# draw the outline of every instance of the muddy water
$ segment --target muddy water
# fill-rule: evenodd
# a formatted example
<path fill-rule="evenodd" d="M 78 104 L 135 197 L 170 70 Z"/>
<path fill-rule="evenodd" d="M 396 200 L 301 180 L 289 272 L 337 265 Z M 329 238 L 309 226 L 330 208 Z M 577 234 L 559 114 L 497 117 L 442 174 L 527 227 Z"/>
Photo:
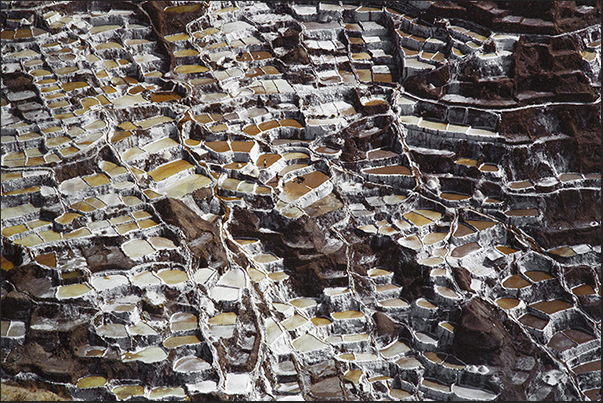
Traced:
<path fill-rule="evenodd" d="M 461 258 L 466 256 L 476 251 L 481 249 L 481 246 L 477 243 L 473 242 L 455 248 L 452 252 L 451 255 L 453 257 Z"/>
<path fill-rule="evenodd" d="M 504 281 L 503 282 L 503 286 L 507 288 L 516 289 L 524 288 L 530 286 L 530 283 L 522 277 L 518 275 L 512 275 Z"/>
<path fill-rule="evenodd" d="M 573 305 L 561 300 L 553 300 L 551 301 L 543 301 L 532 304 L 530 306 L 543 312 L 549 314 L 555 313 L 563 310 L 571 308 Z"/>
<path fill-rule="evenodd" d="M 149 96 L 150 100 L 157 103 L 159 102 L 177 100 L 181 99 L 181 96 L 177 94 L 172 92 L 167 92 L 169 93 L 154 93 Z"/>
<path fill-rule="evenodd" d="M 520 301 L 514 298 L 502 298 L 495 301 L 497 305 L 506 310 L 511 309 L 517 306 L 518 306 Z"/>

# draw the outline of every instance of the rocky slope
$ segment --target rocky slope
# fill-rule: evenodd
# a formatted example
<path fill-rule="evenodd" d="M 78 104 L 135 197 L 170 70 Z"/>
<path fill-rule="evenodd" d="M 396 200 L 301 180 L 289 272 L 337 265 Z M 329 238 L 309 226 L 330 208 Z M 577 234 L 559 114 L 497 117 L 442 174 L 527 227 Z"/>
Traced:
<path fill-rule="evenodd" d="M 47 398 L 70 397 L 77 400 L 600 400 L 601 318 L 600 2 L 388 2 L 384 3 L 140 2 L 16 2 L 2 2 L 2 341 L 0 355 L 3 384 L 48 392 Z"/>

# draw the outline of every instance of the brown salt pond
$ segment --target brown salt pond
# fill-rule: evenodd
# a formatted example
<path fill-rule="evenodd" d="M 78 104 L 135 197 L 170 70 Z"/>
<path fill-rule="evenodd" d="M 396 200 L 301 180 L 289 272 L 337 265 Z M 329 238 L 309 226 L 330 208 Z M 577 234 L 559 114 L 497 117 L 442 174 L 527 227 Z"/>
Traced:
<path fill-rule="evenodd" d="M 452 388 L 448 385 L 446 385 L 436 381 L 432 381 L 427 379 L 423 379 L 421 382 L 422 385 L 427 388 L 439 391 L 446 393 L 450 393 Z"/>
<path fill-rule="evenodd" d="M 571 248 L 567 246 L 563 246 L 548 251 L 551 253 L 559 256 L 566 257 L 572 256 L 576 254 L 574 250 Z"/>
<path fill-rule="evenodd" d="M 514 308 L 519 305 L 520 301 L 518 299 L 512 298 L 502 298 L 495 301 L 497 305 L 506 310 Z"/>
<path fill-rule="evenodd" d="M 506 246 L 499 245 L 495 247 L 497 250 L 506 255 L 509 255 L 518 252 L 516 249 Z"/>
<path fill-rule="evenodd" d="M 419 214 L 415 211 L 411 211 L 405 214 L 402 216 L 417 226 L 422 226 L 428 224 L 432 222 L 432 220 L 420 214 Z"/>
<path fill-rule="evenodd" d="M 171 92 L 167 92 L 165 93 L 154 93 L 149 95 L 150 100 L 157 103 L 160 102 L 177 100 L 181 99 L 181 96 L 175 93 Z"/>
<path fill-rule="evenodd" d="M 552 314 L 564 310 L 571 308 L 573 305 L 567 302 L 560 300 L 553 300 L 549 301 L 543 301 L 532 304 L 529 306 L 534 308 L 547 314 Z"/>
<path fill-rule="evenodd" d="M 423 242 L 427 245 L 431 245 L 441 241 L 441 240 L 445 239 L 448 234 L 448 232 L 433 232 L 428 234 L 423 238 Z"/>
<path fill-rule="evenodd" d="M 206 67 L 205 66 L 195 65 L 179 65 L 181 66 L 177 66 L 174 70 L 175 73 L 182 74 L 204 73 L 210 70 Z"/>
<path fill-rule="evenodd" d="M 201 344 L 200 340 L 194 335 L 185 335 L 183 336 L 173 336 L 166 338 L 163 344 L 166 348 L 170 349 L 185 345 L 192 345 Z"/>
<path fill-rule="evenodd" d="M 475 233 L 476 231 L 471 228 L 470 228 L 462 223 L 459 223 L 453 235 L 454 237 L 458 238 Z"/>
<path fill-rule="evenodd" d="M 352 319 L 365 317 L 363 313 L 358 311 L 348 310 L 349 311 L 337 312 L 332 312 L 331 315 L 335 320 L 339 320 Z"/>
<path fill-rule="evenodd" d="M 559 332 L 552 337 L 547 344 L 547 347 L 559 351 L 563 351 L 577 346 L 577 344 L 568 337 L 562 332 Z"/>
<path fill-rule="evenodd" d="M 257 167 L 263 168 L 267 168 L 274 164 L 274 163 L 282 158 L 279 154 L 263 154 L 258 157 L 258 158 L 255 163 Z"/>
<path fill-rule="evenodd" d="M 583 295 L 594 295 L 595 291 L 593 287 L 587 284 L 585 284 L 572 288 L 572 292 L 573 294 L 578 296 Z"/>
<path fill-rule="evenodd" d="M 477 161 L 473 159 L 467 158 L 459 158 L 458 160 L 454 161 L 455 164 L 464 165 L 469 167 L 473 167 L 477 165 Z"/>
<path fill-rule="evenodd" d="M 530 314 L 526 314 L 519 318 L 520 322 L 525 325 L 528 326 L 541 330 L 548 324 L 549 320 L 547 319 L 543 319 Z"/>
<path fill-rule="evenodd" d="M 583 176 L 580 174 L 561 174 L 559 178 L 561 182 L 568 182 L 583 179 Z"/>
<path fill-rule="evenodd" d="M 39 263 L 49 267 L 56 267 L 56 257 L 53 251 L 51 253 L 39 255 L 35 256 L 34 259 Z"/>
<path fill-rule="evenodd" d="M 409 236 L 398 240 L 398 243 L 403 246 L 407 247 L 411 249 L 417 250 L 422 249 L 423 245 L 420 239 L 415 235 L 411 235 Z"/>
<path fill-rule="evenodd" d="M 458 201 L 465 200 L 471 198 L 471 196 L 465 194 L 450 192 L 442 192 L 441 194 L 440 192 L 440 197 L 446 200 L 454 201 Z"/>
<path fill-rule="evenodd" d="M 479 168 L 480 171 L 489 172 L 497 172 L 499 168 L 498 167 L 497 165 L 491 164 L 482 164 Z"/>
<path fill-rule="evenodd" d="M 496 222 L 480 220 L 465 220 L 465 222 L 471 225 L 480 231 L 494 226 L 497 224 Z"/>
<path fill-rule="evenodd" d="M 88 376 L 79 379 L 76 385 L 76 388 L 85 389 L 90 388 L 101 387 L 105 385 L 107 381 L 106 378 L 99 376 Z"/>
<path fill-rule="evenodd" d="M 435 288 L 438 293 L 448 298 L 456 299 L 460 298 L 458 294 L 450 288 L 442 286 L 436 286 Z"/>
<path fill-rule="evenodd" d="M 178 160 L 162 165 L 148 173 L 152 177 L 154 181 L 158 182 L 177 173 L 190 168 L 194 166 L 187 161 L 183 160 Z"/>
<path fill-rule="evenodd" d="M 529 181 L 520 181 L 516 182 L 510 182 L 508 185 L 508 187 L 515 190 L 524 189 L 530 188 L 533 187 L 532 183 Z"/>
<path fill-rule="evenodd" d="M 427 309 L 437 309 L 437 306 L 432 303 L 429 301 L 423 298 L 419 298 L 416 302 L 417 306 Z"/>
<path fill-rule="evenodd" d="M 509 276 L 506 280 L 503 281 L 502 285 L 507 288 L 514 289 L 519 289 L 527 287 L 531 285 L 531 283 L 526 280 L 522 277 L 516 274 Z"/>
<path fill-rule="evenodd" d="M 451 257 L 461 258 L 481 249 L 481 247 L 478 243 L 474 242 L 470 243 L 469 243 L 456 247 L 451 253 Z"/>
<path fill-rule="evenodd" d="M 600 372 L 601 370 L 601 361 L 600 359 L 598 360 L 592 361 L 585 363 L 573 368 L 572 371 L 577 374 L 582 374 L 592 372 Z"/>
<path fill-rule="evenodd" d="M 121 386 L 116 386 L 110 391 L 116 396 L 118 400 L 124 400 L 136 396 L 144 396 L 144 387 L 140 385 L 125 385 Z"/>
<path fill-rule="evenodd" d="M 366 169 L 363 171 L 368 174 L 381 175 L 396 175 L 411 176 L 410 169 L 404 166 L 396 165 L 392 165 L 394 166 L 389 166 Z"/>
<path fill-rule="evenodd" d="M 543 271 L 536 270 L 534 271 L 527 271 L 523 274 L 534 282 L 538 282 L 554 278 L 550 274 Z"/>

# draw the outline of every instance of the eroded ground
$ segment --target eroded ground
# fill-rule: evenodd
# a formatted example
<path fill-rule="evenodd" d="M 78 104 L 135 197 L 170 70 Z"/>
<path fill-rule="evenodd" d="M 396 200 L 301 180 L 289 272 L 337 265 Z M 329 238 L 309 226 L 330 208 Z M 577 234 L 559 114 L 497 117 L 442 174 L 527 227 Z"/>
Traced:
<path fill-rule="evenodd" d="M 184 2 L 2 2 L 2 381 L 32 389 L 47 389 L 61 396 L 89 400 L 163 399 L 284 400 L 599 400 L 601 352 L 600 2 L 579 2 L 390 2 L 385 6 L 338 3 Z"/>

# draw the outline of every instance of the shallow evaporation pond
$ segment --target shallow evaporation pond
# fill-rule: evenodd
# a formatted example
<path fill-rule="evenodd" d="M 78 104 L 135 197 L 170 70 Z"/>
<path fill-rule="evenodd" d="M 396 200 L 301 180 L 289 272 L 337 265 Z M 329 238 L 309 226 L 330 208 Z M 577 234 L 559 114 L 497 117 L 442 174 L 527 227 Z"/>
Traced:
<path fill-rule="evenodd" d="M 317 305 L 317 303 L 314 299 L 306 298 L 300 298 L 289 301 L 289 303 L 296 307 L 301 309 L 306 308 L 313 307 Z"/>
<path fill-rule="evenodd" d="M 463 399 L 479 401 L 485 401 L 494 400 L 497 396 L 497 394 L 481 389 L 476 388 L 467 386 L 461 386 L 457 384 L 452 384 L 452 392 Z"/>
<path fill-rule="evenodd" d="M 573 307 L 573 305 L 565 301 L 559 300 L 551 300 L 549 301 L 543 301 L 531 304 L 530 306 L 534 308 L 547 314 L 552 314 L 564 310 L 568 309 Z"/>
<path fill-rule="evenodd" d="M 127 256 L 134 259 L 140 258 L 155 253 L 155 249 L 151 245 L 149 242 L 143 239 L 134 239 L 127 242 L 122 245 L 122 248 Z"/>
<path fill-rule="evenodd" d="M 152 389 L 149 393 L 149 399 L 154 400 L 160 400 L 164 399 L 168 397 L 185 398 L 186 394 L 182 387 L 159 387 Z"/>
<path fill-rule="evenodd" d="M 100 387 L 103 387 L 106 383 L 107 382 L 106 378 L 105 378 L 101 376 L 88 376 L 79 379 L 76 385 L 77 388 L 84 389 Z"/>
<path fill-rule="evenodd" d="M 566 257 L 572 256 L 576 254 L 576 253 L 571 247 L 567 246 L 562 246 L 548 251 L 548 252 L 559 256 Z"/>
<path fill-rule="evenodd" d="M 479 231 L 487 229 L 496 225 L 497 223 L 492 221 L 476 220 L 465 220 L 466 222 L 474 227 Z M 472 231 L 472 233 L 476 231 L 470 230 Z"/>
<path fill-rule="evenodd" d="M 316 338 L 315 336 L 309 334 L 305 334 L 293 341 L 293 347 L 302 352 L 307 352 L 322 349 L 328 347 L 329 345 Z"/>
<path fill-rule="evenodd" d="M 437 309 L 437 306 L 432 303 L 429 301 L 423 298 L 419 298 L 416 302 L 417 306 L 427 309 Z"/>
<path fill-rule="evenodd" d="M 295 314 L 290 318 L 282 322 L 282 325 L 288 330 L 293 330 L 303 325 L 309 321 L 303 317 L 299 315 Z"/>
<path fill-rule="evenodd" d="M 416 358 L 411 356 L 407 356 L 401 358 L 396 361 L 396 363 L 400 368 L 405 369 L 415 369 L 423 367 L 423 366 L 420 361 Z"/>
<path fill-rule="evenodd" d="M 527 271 L 523 274 L 534 282 L 538 282 L 551 279 L 554 277 L 549 274 L 549 273 L 543 271 L 537 270 L 533 270 L 531 271 Z"/>
<path fill-rule="evenodd" d="M 127 328 L 128 333 L 132 335 L 139 335 L 143 336 L 158 335 L 157 331 L 150 326 L 142 320 L 140 320 L 134 325 L 128 325 Z"/>
<path fill-rule="evenodd" d="M 410 211 L 410 212 L 403 214 L 404 218 L 408 220 L 417 226 L 422 226 L 428 224 L 429 224 L 433 221 L 431 219 L 424 216 L 424 215 L 420 214 L 415 211 Z"/>
<path fill-rule="evenodd" d="M 520 275 L 514 274 L 509 277 L 505 280 L 503 281 L 502 285 L 507 288 L 514 289 L 519 289 L 527 287 L 531 285 L 531 283 L 526 280 L 522 277 Z"/>
<path fill-rule="evenodd" d="M 506 246 L 500 245 L 499 245 L 495 247 L 497 250 L 506 255 L 509 255 L 518 252 L 519 250 Z"/>
<path fill-rule="evenodd" d="M 380 353 L 386 358 L 391 358 L 401 354 L 403 354 L 411 350 L 410 349 L 405 343 L 404 343 L 398 340 L 385 348 L 380 350 Z"/>
<path fill-rule="evenodd" d="M 258 282 L 266 278 L 266 274 L 263 272 L 253 267 L 248 267 L 247 272 L 252 282 Z"/>
<path fill-rule="evenodd" d="M 142 287 L 161 284 L 161 280 L 152 272 L 146 271 L 133 276 L 131 281 L 135 285 Z"/>
<path fill-rule="evenodd" d="M 380 268 L 373 268 L 368 271 L 368 275 L 371 277 L 386 276 L 394 274 L 390 271 L 385 270 Z"/>
<path fill-rule="evenodd" d="M 409 307 L 409 303 L 401 299 L 395 298 L 391 298 L 393 299 L 384 300 L 379 302 L 380 305 L 391 308 L 405 308 Z"/>
<path fill-rule="evenodd" d="M 282 281 L 288 279 L 290 276 L 286 273 L 283 271 L 277 271 L 279 272 L 274 272 L 269 274 L 268 277 L 272 280 L 276 282 Z"/>
<path fill-rule="evenodd" d="M 91 289 L 88 285 L 81 283 L 83 284 L 76 284 L 61 286 L 58 287 L 56 296 L 58 300 L 65 299 L 81 297 L 91 291 Z"/>
<path fill-rule="evenodd" d="M 172 315 L 170 319 L 170 327 L 173 332 L 186 331 L 190 330 L 194 330 L 198 328 L 198 319 L 194 314 L 186 312 L 180 312 Z"/>
<path fill-rule="evenodd" d="M 585 284 L 572 288 L 572 292 L 573 294 L 578 296 L 583 295 L 594 295 L 595 291 L 593 287 L 587 284 Z"/>
<path fill-rule="evenodd" d="M 188 281 L 188 275 L 185 271 L 179 270 L 164 270 L 157 273 L 157 276 L 163 280 L 167 285 L 176 285 Z"/>
<path fill-rule="evenodd" d="M 365 317 L 364 316 L 363 312 L 351 310 L 346 310 L 348 311 L 338 312 L 331 312 L 331 316 L 336 320 L 356 319 Z"/>
<path fill-rule="evenodd" d="M 394 175 L 411 176 L 410 169 L 404 166 L 395 165 L 393 166 L 388 166 L 375 168 L 365 169 L 364 172 L 368 174 L 381 175 Z"/>
<path fill-rule="evenodd" d="M 325 288 L 323 293 L 327 296 L 334 296 L 346 294 L 350 292 L 349 288 L 345 287 L 337 287 L 333 288 Z"/>
<path fill-rule="evenodd" d="M 104 325 L 98 326 L 96 329 L 97 334 L 103 337 L 116 338 L 123 338 L 128 337 L 127 329 L 126 329 L 125 325 L 117 323 L 109 323 Z"/>
<path fill-rule="evenodd" d="M 112 393 L 116 396 L 118 400 L 124 400 L 131 397 L 136 396 L 144 396 L 144 387 L 140 385 L 123 385 L 121 386 L 117 386 L 112 389 Z"/>
<path fill-rule="evenodd" d="M 501 298 L 495 301 L 497 305 L 506 310 L 514 308 L 519 305 L 520 301 L 518 299 L 512 298 Z"/>
<path fill-rule="evenodd" d="M 185 335 L 183 336 L 171 336 L 164 340 L 163 344 L 165 347 L 170 349 L 186 345 L 194 345 L 202 343 L 195 335 Z"/>
<path fill-rule="evenodd" d="M 471 198 L 471 196 L 465 194 L 449 192 L 442 192 L 441 194 L 440 192 L 440 197 L 446 200 L 454 201 L 458 201 L 465 200 Z"/>
<path fill-rule="evenodd" d="M 427 245 L 431 245 L 441 241 L 441 240 L 445 239 L 448 234 L 448 232 L 433 232 L 428 234 L 423 238 L 423 242 Z"/>
<path fill-rule="evenodd" d="M 226 286 L 236 288 L 244 288 L 246 284 L 245 274 L 242 270 L 238 269 L 231 269 L 223 275 L 221 279 L 217 283 L 218 286 Z"/>
<path fill-rule="evenodd" d="M 461 258 L 481 249 L 481 247 L 478 243 L 474 242 L 466 244 L 456 247 L 451 253 L 451 257 Z"/>
<path fill-rule="evenodd" d="M 420 239 L 415 235 L 410 235 L 410 236 L 398 240 L 398 243 L 403 246 L 414 250 L 418 250 L 423 248 L 423 245 Z"/>
<path fill-rule="evenodd" d="M 122 362 L 136 361 L 140 361 L 146 363 L 153 363 L 162 361 L 166 359 L 167 355 L 163 349 L 155 346 L 151 346 L 143 349 L 137 352 L 126 352 L 122 353 L 121 358 Z"/>
<path fill-rule="evenodd" d="M 98 291 L 102 291 L 110 289 L 129 284 L 128 278 L 123 275 L 105 275 L 101 276 L 94 276 L 91 281 L 93 287 Z"/>
<path fill-rule="evenodd" d="M 436 291 L 440 294 L 448 298 L 459 299 L 460 297 L 456 292 L 449 288 L 444 286 L 436 286 Z"/>
<path fill-rule="evenodd" d="M 233 312 L 227 312 L 216 315 L 208 320 L 208 323 L 213 326 L 231 325 L 235 325 L 237 320 L 237 314 Z"/>
<path fill-rule="evenodd" d="M 279 258 L 271 254 L 262 254 L 254 256 L 254 260 L 259 263 L 265 264 L 267 263 L 271 263 L 279 260 Z"/>
<path fill-rule="evenodd" d="M 210 293 L 210 297 L 215 300 L 220 301 L 235 301 L 239 300 L 240 296 L 240 289 L 238 288 L 226 287 L 220 286 L 216 286 L 211 289 Z"/>
<path fill-rule="evenodd" d="M 444 261 L 443 260 L 441 257 L 431 257 L 427 258 L 419 259 L 417 262 L 420 264 L 432 267 L 432 266 L 436 266 Z"/>
<path fill-rule="evenodd" d="M 526 314 L 519 318 L 520 322 L 525 325 L 537 329 L 542 330 L 548 324 L 549 320 L 547 319 L 543 319 L 530 314 Z"/>

